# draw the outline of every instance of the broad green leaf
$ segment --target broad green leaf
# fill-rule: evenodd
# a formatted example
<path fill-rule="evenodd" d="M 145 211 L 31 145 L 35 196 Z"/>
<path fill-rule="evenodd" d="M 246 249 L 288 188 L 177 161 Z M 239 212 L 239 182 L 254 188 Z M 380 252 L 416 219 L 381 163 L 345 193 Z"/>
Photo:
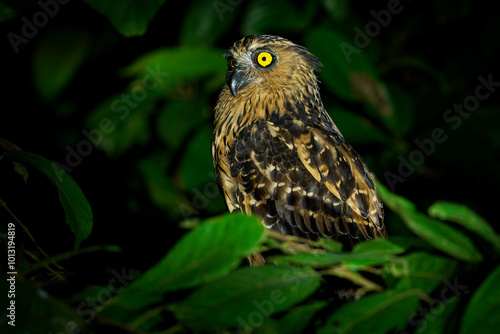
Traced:
<path fill-rule="evenodd" d="M 127 37 L 143 35 L 147 30 L 149 24 L 159 9 L 166 0 L 124 0 L 120 1 L 106 0 L 85 0 L 85 2 L 107 18 L 116 29 L 123 35 Z"/>
<path fill-rule="evenodd" d="M 377 181 L 377 188 L 383 201 L 388 207 L 402 218 L 408 228 L 415 234 L 436 248 L 460 260 L 474 263 L 482 260 L 482 255 L 475 247 L 471 240 L 464 234 L 450 226 L 438 220 L 429 217 L 415 210 L 415 205 L 404 197 L 392 193 L 381 183 Z"/>
<path fill-rule="evenodd" d="M 183 22 L 180 39 L 182 45 L 199 47 L 213 45 L 220 35 L 230 29 L 233 23 L 238 17 L 238 10 L 244 6 L 234 5 L 225 1 L 212 1 L 198 0 L 191 3 Z"/>
<path fill-rule="evenodd" d="M 38 155 L 23 151 L 8 151 L 3 154 L 3 157 L 10 160 L 28 164 L 36 168 L 41 172 L 57 187 L 60 201 L 65 212 L 66 222 L 70 227 L 75 237 L 75 248 L 79 247 L 80 243 L 88 237 L 92 231 L 93 219 L 91 208 L 86 198 L 78 185 L 70 176 L 54 163 Z"/>
<path fill-rule="evenodd" d="M 498 316 L 500 313 L 500 290 L 498 287 L 498 283 L 500 280 L 500 266 L 497 266 L 487 277 L 475 292 L 465 310 L 460 327 L 460 334 L 473 333 L 496 333 L 500 325 L 500 317 Z"/>
<path fill-rule="evenodd" d="M 226 214 L 226 215 L 210 219 L 201 224 L 194 230 L 187 233 L 162 260 L 134 281 L 110 303 L 129 310 L 137 310 L 149 304 L 159 301 L 162 293 L 192 287 L 212 280 L 228 272 L 236 267 L 244 256 L 248 256 L 255 251 L 265 235 L 265 229 L 258 218 L 239 214 Z M 126 310 L 124 314 L 126 319 Z"/>
<path fill-rule="evenodd" d="M 388 262 L 397 261 L 396 257 L 390 254 L 370 253 L 329 253 L 323 254 L 304 253 L 300 254 L 271 256 L 270 259 L 274 262 L 280 264 L 288 264 L 303 265 L 318 268 L 333 266 L 339 264 L 343 264 L 355 266 L 371 266 L 380 265 Z"/>
<path fill-rule="evenodd" d="M 33 56 L 33 76 L 38 91 L 42 98 L 47 101 L 52 101 L 57 97 L 68 84 L 89 52 L 91 47 L 90 38 L 87 33 L 81 30 L 66 27 L 63 29 L 59 29 L 52 32 L 42 39 L 38 45 Z"/>
<path fill-rule="evenodd" d="M 400 280 L 399 281 L 395 289 L 400 291 L 417 288 L 429 294 L 440 284 L 453 275 L 458 265 L 457 261 L 452 259 L 434 255 L 426 252 L 413 252 L 403 257 L 407 262 L 407 266 L 402 273 L 407 275 Z"/>
<path fill-rule="evenodd" d="M 307 268 L 268 266 L 241 268 L 222 278 L 199 288 L 184 301 L 178 304 L 171 305 L 171 309 L 179 320 L 191 327 L 210 329 L 219 329 L 238 326 L 240 330 L 249 327 L 258 327 L 262 324 L 264 319 L 277 312 L 282 311 L 302 301 L 311 294 L 319 287 L 321 278 L 314 270 Z"/>
<path fill-rule="evenodd" d="M 482 237 L 496 247 L 500 247 L 500 239 L 490 224 L 468 207 L 465 205 L 451 202 L 437 201 L 428 208 L 428 214 L 432 217 L 452 222 L 459 224 Z"/>
<path fill-rule="evenodd" d="M 52 296 L 46 291 L 23 280 L 15 280 L 15 296 L 8 299 L 7 296 L 10 286 L 9 277 L 2 276 L 0 283 L 0 289 L 6 294 L 2 297 L 4 309 L 0 318 L 0 328 L 4 328 L 1 333 L 87 333 L 87 323 L 77 312 L 75 308 Z M 7 316 L 12 313 L 10 310 L 6 310 L 9 306 L 10 301 L 15 301 L 14 307 L 13 316 L 15 327 L 7 323 L 13 320 Z"/>
<path fill-rule="evenodd" d="M 375 78 L 374 82 L 378 82 L 376 72 L 365 52 L 356 48 L 348 38 L 335 30 L 320 28 L 314 30 L 305 37 L 305 45 L 324 65 L 319 73 L 320 80 L 327 86 L 327 88 L 339 96 L 350 101 L 360 100 L 361 96 L 367 94 L 360 94 L 369 81 L 364 79 L 371 78 Z M 358 50 L 354 53 L 350 53 L 349 50 Z"/>
<path fill-rule="evenodd" d="M 392 254 L 397 255 L 405 252 L 407 248 L 406 248 L 399 244 L 393 242 L 389 239 L 377 238 L 379 239 L 375 239 L 368 241 L 363 242 L 356 244 L 353 248 L 353 253 L 386 254 Z"/>
<path fill-rule="evenodd" d="M 419 212 L 408 212 L 403 218 L 408 228 L 418 236 L 432 245 L 436 248 L 462 261 L 474 263 L 482 260 L 482 255 L 475 247 L 470 239 L 465 235 L 447 224 L 431 218 Z"/>
<path fill-rule="evenodd" d="M 338 334 L 357 333 L 384 334 L 393 330 L 402 330 L 407 326 L 409 319 L 413 312 L 417 310 L 419 304 L 419 300 L 418 296 L 423 292 L 418 289 L 413 289 L 400 292 L 388 291 L 366 296 L 359 300 L 351 302 L 343 306 L 332 314 L 327 321 L 327 325 L 322 328 L 317 332 L 320 334 Z"/>

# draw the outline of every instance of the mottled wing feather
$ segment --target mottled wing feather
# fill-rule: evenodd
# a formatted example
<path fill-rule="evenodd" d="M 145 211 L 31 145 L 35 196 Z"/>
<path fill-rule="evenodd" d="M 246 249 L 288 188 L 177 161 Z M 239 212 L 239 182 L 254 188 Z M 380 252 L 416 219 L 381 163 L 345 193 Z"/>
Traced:
<path fill-rule="evenodd" d="M 261 217 L 266 226 L 276 228 L 286 234 L 292 234 L 316 238 L 317 236 L 336 237 L 347 235 L 355 239 L 370 239 L 387 235 L 382 220 L 382 207 L 369 172 L 361 159 L 338 133 L 307 126 L 298 126 L 279 127 L 269 121 L 261 121 L 243 128 L 240 132 L 234 148 L 229 152 L 229 171 L 224 172 L 230 175 L 234 183 L 231 187 L 225 187 L 225 198 L 231 211 L 240 210 L 248 214 L 254 213 Z"/>

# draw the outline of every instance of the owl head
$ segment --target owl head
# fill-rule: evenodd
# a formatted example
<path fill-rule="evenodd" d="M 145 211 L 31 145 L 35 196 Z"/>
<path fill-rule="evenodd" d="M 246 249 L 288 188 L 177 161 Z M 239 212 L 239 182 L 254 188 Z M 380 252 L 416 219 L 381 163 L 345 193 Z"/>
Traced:
<path fill-rule="evenodd" d="M 310 85 L 317 86 L 317 80 L 314 72 L 323 64 L 304 47 L 297 45 L 286 39 L 271 35 L 251 35 L 241 39 L 232 46 L 224 56 L 228 63 L 228 70 L 226 76 L 227 87 L 235 98 L 241 93 L 249 93 L 256 90 L 260 92 L 277 92 L 288 88 L 299 89 L 303 86 Z"/>

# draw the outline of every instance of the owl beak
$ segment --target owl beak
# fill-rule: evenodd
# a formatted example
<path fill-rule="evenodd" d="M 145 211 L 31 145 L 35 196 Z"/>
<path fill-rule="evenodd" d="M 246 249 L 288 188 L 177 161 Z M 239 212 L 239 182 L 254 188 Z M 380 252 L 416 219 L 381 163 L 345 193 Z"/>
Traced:
<path fill-rule="evenodd" d="M 237 68 L 235 69 L 234 69 L 227 82 L 229 88 L 234 97 L 238 97 L 237 96 L 238 91 L 246 86 L 252 82 L 251 78 L 249 78 L 243 70 Z"/>

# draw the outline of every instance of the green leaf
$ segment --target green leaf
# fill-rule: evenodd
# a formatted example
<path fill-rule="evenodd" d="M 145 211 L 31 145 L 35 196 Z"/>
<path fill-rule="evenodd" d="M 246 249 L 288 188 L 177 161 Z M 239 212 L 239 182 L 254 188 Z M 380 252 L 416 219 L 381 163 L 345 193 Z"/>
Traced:
<path fill-rule="evenodd" d="M 400 330 L 405 328 L 408 323 L 410 315 L 417 309 L 419 302 L 418 296 L 423 292 L 419 288 L 400 292 L 388 291 L 366 296 L 360 300 L 346 304 L 332 314 L 327 321 L 327 325 L 322 328 L 317 332 L 320 334 L 338 334 L 357 333 L 384 334 L 396 329 Z"/>
<path fill-rule="evenodd" d="M 350 101 L 361 100 L 355 95 L 354 91 L 360 91 L 364 84 L 359 78 L 377 78 L 376 71 L 364 52 L 360 52 L 347 57 L 342 51 L 342 48 L 353 43 L 348 38 L 337 31 L 323 28 L 314 29 L 314 30 L 305 37 L 305 45 L 324 65 L 319 73 L 320 80 L 327 86 L 327 88 L 342 98 Z"/>
<path fill-rule="evenodd" d="M 432 217 L 456 223 L 479 235 L 496 247 L 500 247 L 500 239 L 490 224 L 471 209 L 465 205 L 451 202 L 437 201 L 428 208 L 428 214 Z"/>
<path fill-rule="evenodd" d="M 249 327 L 258 327 L 263 324 L 264 319 L 277 312 L 282 311 L 302 301 L 319 287 L 321 278 L 314 270 L 307 268 L 267 266 L 247 267 L 236 270 L 227 276 L 204 286 L 197 290 L 181 303 L 173 305 L 170 308 L 181 322 L 185 323 L 191 327 L 211 329 L 219 329 L 237 326 L 241 329 Z"/>
<path fill-rule="evenodd" d="M 137 310 L 149 304 L 159 301 L 162 293 L 192 287 L 212 280 L 227 273 L 238 265 L 243 257 L 255 252 L 260 242 L 264 239 L 265 230 L 260 220 L 255 217 L 238 214 L 226 214 L 226 215 L 210 219 L 201 224 L 194 230 L 187 233 L 162 260 L 133 282 L 108 305 L 113 305 L 117 304 L 125 309 Z M 124 317 L 128 316 L 124 311 Z"/>
<path fill-rule="evenodd" d="M 9 6 L 3 3 L 0 3 L 0 23 L 7 21 L 15 17 L 16 15 L 16 11 Z"/>
<path fill-rule="evenodd" d="M 85 0 L 86 3 L 110 20 L 111 24 L 123 35 L 127 37 L 143 35 L 147 30 L 148 25 L 165 1 L 166 0 L 124 0 L 120 1 L 106 0 Z"/>
<path fill-rule="evenodd" d="M 462 261 L 474 263 L 482 260 L 482 255 L 474 246 L 471 240 L 466 235 L 446 224 L 435 219 L 433 219 L 419 212 L 408 212 L 404 217 L 404 221 L 408 228 L 418 236 L 432 245 L 436 248 Z"/>
<path fill-rule="evenodd" d="M 500 280 L 500 266 L 497 266 L 487 277 L 475 292 L 465 310 L 460 327 L 460 334 L 471 333 L 496 333 L 500 325 L 500 317 L 497 315 L 500 314 L 500 289 L 498 289 L 498 283 Z"/>
<path fill-rule="evenodd" d="M 462 300 L 461 296 L 455 296 L 457 295 L 450 296 L 449 293 L 445 295 L 441 294 L 441 299 L 436 300 L 439 304 L 433 304 L 431 309 L 425 314 L 423 318 L 414 322 L 419 325 L 414 333 L 429 334 L 457 333 L 458 331 L 456 322 L 457 315 L 461 313 L 456 309 Z M 442 293 L 449 291 L 444 289 L 443 289 Z"/>
<path fill-rule="evenodd" d="M 301 4 L 301 6 L 297 6 L 297 2 L 289 2 L 285 0 L 277 0 L 273 1 L 261 0 L 254 0 L 245 9 L 245 14 L 240 26 L 242 36 L 269 33 L 270 30 L 287 32 L 289 34 L 292 32 L 303 32 L 313 18 L 316 11 L 316 6 L 315 2 L 306 2 Z M 225 17 L 236 14 L 225 14 Z"/>
<path fill-rule="evenodd" d="M 57 97 L 68 84 L 89 52 L 91 47 L 90 37 L 86 32 L 66 27 L 54 31 L 41 40 L 37 47 L 33 56 L 33 75 L 35 83 L 39 93 L 44 100 L 51 101 Z"/>
<path fill-rule="evenodd" d="M 182 45 L 201 47 L 213 45 L 222 34 L 231 28 L 233 22 L 238 16 L 238 11 L 242 6 L 232 6 L 230 3 L 213 1 L 197 0 L 192 3 L 186 15 L 182 26 L 180 40 Z"/>
<path fill-rule="evenodd" d="M 41 172 L 57 187 L 60 201 L 65 212 L 66 222 L 70 227 L 75 237 L 75 248 L 78 248 L 81 242 L 89 236 L 92 230 L 93 222 L 93 217 L 90 205 L 84 195 L 77 183 L 65 172 L 54 163 L 42 157 L 35 154 L 23 151 L 8 151 L 3 154 L 3 157 L 10 160 L 28 164 L 36 168 Z"/>
<path fill-rule="evenodd" d="M 411 231 L 434 247 L 460 260 L 474 263 L 482 260 L 482 255 L 475 247 L 471 240 L 464 234 L 450 226 L 442 222 L 427 216 L 415 210 L 415 205 L 410 201 L 405 198 L 392 193 L 381 183 L 377 181 L 377 188 L 382 199 L 389 208 L 400 216 Z"/>
<path fill-rule="evenodd" d="M 381 254 L 392 254 L 397 255 L 405 252 L 407 248 L 404 247 L 399 244 L 393 242 L 389 239 L 377 238 L 379 239 L 375 239 L 368 241 L 363 242 L 356 244 L 353 248 L 353 253 L 360 253 Z"/>
<path fill-rule="evenodd" d="M 406 276 L 399 281 L 395 289 L 400 291 L 417 288 L 422 290 L 426 293 L 429 294 L 440 284 L 446 279 L 452 276 L 457 268 L 458 261 L 447 258 L 430 254 L 426 252 L 414 252 L 403 257 L 407 262 L 406 272 Z"/>
<path fill-rule="evenodd" d="M 180 165 L 181 179 L 185 189 L 189 189 L 189 190 L 201 187 L 208 182 L 214 182 L 213 173 L 214 173 L 211 152 L 211 141 L 213 129 L 211 126 L 207 125 L 199 129 L 195 135 L 190 140 L 184 152 Z"/>
<path fill-rule="evenodd" d="M 270 259 L 274 262 L 280 264 L 288 264 L 303 265 L 318 268 L 328 267 L 340 264 L 349 265 L 359 267 L 380 265 L 388 262 L 397 261 L 396 257 L 390 254 L 370 253 L 333 253 L 321 254 L 304 253 L 300 254 L 271 256 Z"/>

